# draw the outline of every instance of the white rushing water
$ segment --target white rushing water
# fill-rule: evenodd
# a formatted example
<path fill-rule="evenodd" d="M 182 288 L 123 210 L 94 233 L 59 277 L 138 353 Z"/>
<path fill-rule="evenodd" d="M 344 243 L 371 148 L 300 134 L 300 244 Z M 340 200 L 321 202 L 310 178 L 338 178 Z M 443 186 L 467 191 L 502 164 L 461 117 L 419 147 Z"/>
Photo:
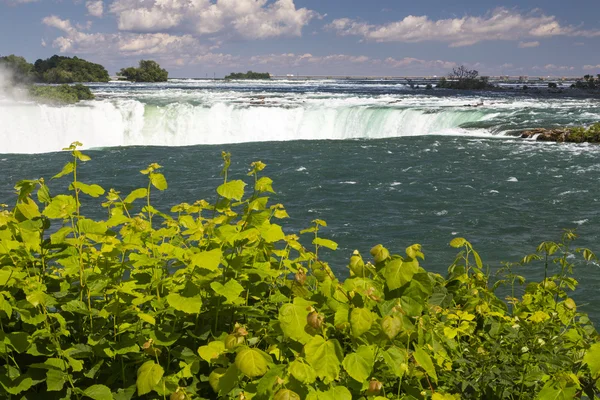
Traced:
<path fill-rule="evenodd" d="M 588 100 L 546 100 L 513 98 L 454 96 L 435 96 L 422 92 L 416 94 L 400 85 L 400 91 L 387 93 L 385 83 L 349 86 L 335 81 L 220 84 L 195 81 L 176 81 L 158 85 L 107 84 L 93 87 L 98 99 L 68 106 L 54 106 L 0 97 L 0 153 L 36 153 L 56 151 L 76 140 L 82 142 L 87 148 L 138 145 L 177 146 L 268 141 L 339 139 L 373 139 L 434 134 L 457 135 L 485 135 L 500 134 L 520 126 L 536 126 L 551 118 L 565 118 L 575 113 L 584 121 L 597 119 L 600 111 L 597 104 Z M 484 106 L 472 107 L 482 101 Z"/>

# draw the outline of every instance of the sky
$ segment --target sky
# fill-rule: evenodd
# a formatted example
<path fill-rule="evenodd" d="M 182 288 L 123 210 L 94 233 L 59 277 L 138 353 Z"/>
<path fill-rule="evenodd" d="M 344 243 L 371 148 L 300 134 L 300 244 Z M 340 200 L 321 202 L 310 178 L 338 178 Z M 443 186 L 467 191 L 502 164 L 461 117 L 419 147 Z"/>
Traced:
<path fill-rule="evenodd" d="M 170 77 L 221 77 L 230 72 L 251 70 L 281 75 L 370 76 L 444 76 L 459 64 L 476 69 L 483 75 L 538 76 L 560 76 L 577 77 L 586 74 L 600 74 L 600 14 L 596 0 L 493 1 L 483 0 L 426 0 L 416 1 L 394 0 L 52 0 L 0 0 L 0 55 L 16 54 L 23 56 L 30 62 L 56 54 L 79 57 L 102 64 L 113 74 L 121 68 L 135 65 L 142 59 L 153 59 L 170 71 Z"/>

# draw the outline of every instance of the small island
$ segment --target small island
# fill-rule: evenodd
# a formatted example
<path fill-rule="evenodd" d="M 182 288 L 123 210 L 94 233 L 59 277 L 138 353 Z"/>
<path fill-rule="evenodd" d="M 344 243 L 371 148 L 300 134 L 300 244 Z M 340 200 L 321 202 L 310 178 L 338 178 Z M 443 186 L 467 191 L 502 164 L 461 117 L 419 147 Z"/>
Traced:
<path fill-rule="evenodd" d="M 44 60 L 40 59 L 36 60 L 33 64 L 29 63 L 24 57 L 14 55 L 0 57 L 0 66 L 2 66 L 12 73 L 11 78 L 13 84 L 43 83 L 56 84 L 93 82 L 108 82 L 110 78 L 108 72 L 102 65 L 93 63 L 77 57 L 67 57 L 55 55 Z"/>
<path fill-rule="evenodd" d="M 525 131 L 521 133 L 521 138 L 534 139 L 540 141 L 576 143 L 582 143 L 586 142 L 591 143 L 600 143 L 600 123 L 596 123 L 587 127 L 578 127 L 558 128 L 552 129 L 538 128 Z"/>
<path fill-rule="evenodd" d="M 168 79 L 168 71 L 161 68 L 157 62 L 152 60 L 140 60 L 138 68 L 134 67 L 122 68 L 118 74 L 126 79 L 125 80 L 136 82 L 166 82 Z"/>
<path fill-rule="evenodd" d="M 446 77 L 442 77 L 439 81 L 437 85 L 438 88 L 465 90 L 484 90 L 494 88 L 493 84 L 490 84 L 487 77 L 479 76 L 479 72 L 476 70 L 470 70 L 464 66 L 461 66 L 453 69 L 446 79 Z"/>
<path fill-rule="evenodd" d="M 245 73 L 231 73 L 223 78 L 226 80 L 270 80 L 271 76 L 269 72 L 264 73 L 249 71 Z"/>

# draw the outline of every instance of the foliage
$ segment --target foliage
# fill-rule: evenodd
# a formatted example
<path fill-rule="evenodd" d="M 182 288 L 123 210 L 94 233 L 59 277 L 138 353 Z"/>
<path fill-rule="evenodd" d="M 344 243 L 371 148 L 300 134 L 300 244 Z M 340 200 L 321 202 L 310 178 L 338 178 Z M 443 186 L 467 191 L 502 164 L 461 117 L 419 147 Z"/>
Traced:
<path fill-rule="evenodd" d="M 55 55 L 45 60 L 39 59 L 34 63 L 34 71 L 39 82 L 50 83 L 61 83 L 88 82 L 108 82 L 110 78 L 108 73 L 102 65 L 89 62 L 77 57 L 73 58 Z"/>
<path fill-rule="evenodd" d="M 448 75 L 448 79 L 442 77 L 439 81 L 437 87 L 442 88 L 465 90 L 481 90 L 493 87 L 488 81 L 488 77 L 480 77 L 478 70 L 469 70 L 464 66 L 460 66 L 453 69 L 453 72 Z"/>
<path fill-rule="evenodd" d="M 0 57 L 0 69 L 4 69 L 10 71 L 10 84 L 25 83 L 29 82 L 32 77 L 33 65 L 27 62 L 25 58 L 19 56 L 11 55 Z"/>
<path fill-rule="evenodd" d="M 224 78 L 224 79 L 229 80 L 261 80 L 270 79 L 270 73 L 263 73 L 257 72 L 249 71 L 245 73 L 231 73 Z"/>
<path fill-rule="evenodd" d="M 138 68 L 130 67 L 121 69 L 119 74 L 127 79 L 126 80 L 137 82 L 166 82 L 168 78 L 168 73 L 166 70 L 161 68 L 157 62 L 150 60 L 140 60 Z"/>
<path fill-rule="evenodd" d="M 592 75 L 587 74 L 582 78 L 584 79 L 579 79 L 574 83 L 576 84 L 571 85 L 571 88 L 582 89 L 596 89 L 600 88 L 600 74 L 599 74 L 595 77 Z"/>
<path fill-rule="evenodd" d="M 565 141 L 579 143 L 587 142 L 598 143 L 600 142 L 600 123 L 596 123 L 588 127 L 580 127 L 568 128 L 568 132 L 565 138 Z"/>
<path fill-rule="evenodd" d="M 29 88 L 29 95 L 34 98 L 39 100 L 43 100 L 56 103 L 63 103 L 67 104 L 72 103 L 76 103 L 82 100 L 90 100 L 95 98 L 95 97 L 87 86 L 77 84 L 72 86 L 65 84 L 57 86 L 33 86 Z"/>
<path fill-rule="evenodd" d="M 224 152 L 223 182 L 212 201 L 203 200 L 174 206 L 170 213 L 156 209 L 151 201 L 156 192 L 168 189 L 167 180 L 156 163 L 141 171 L 146 178 L 144 186 L 127 194 L 82 181 L 81 164 L 91 159 L 73 145 L 68 149 L 74 158 L 53 179 L 71 176 L 70 193 L 52 195 L 43 179 L 18 181 L 16 206 L 0 212 L 0 396 L 24 398 L 161 399 L 343 399 L 540 399 L 594 396 L 600 393 L 600 346 L 596 331 L 567 293 L 578 285 L 572 275 L 576 254 L 591 262 L 596 257 L 588 250 L 570 248 L 575 235 L 567 231 L 561 243 L 545 242 L 520 264 L 543 263 L 547 275 L 542 282 L 529 283 L 520 297 L 516 292 L 524 281 L 515 265 L 507 264 L 495 286 L 484 272 L 481 258 L 468 241 L 456 237 L 450 244 L 460 251 L 446 278 L 422 268 L 424 256 L 419 245 L 408 246 L 403 256 L 393 255 L 380 244 L 371 250 L 372 261 L 366 263 L 357 251 L 349 259 L 350 278 L 339 280 L 322 257 L 338 245 L 320 234 L 327 224 L 319 219 L 298 235 L 284 233 L 278 221 L 288 216 L 282 204 L 268 205 L 273 182 L 260 174 L 266 165 L 257 161 L 250 166 L 250 184 L 229 177 L 230 156 Z M 82 215 L 82 205 L 102 196 L 106 219 L 97 221 Z M 506 286 L 511 293 L 506 304 L 495 293 Z"/>

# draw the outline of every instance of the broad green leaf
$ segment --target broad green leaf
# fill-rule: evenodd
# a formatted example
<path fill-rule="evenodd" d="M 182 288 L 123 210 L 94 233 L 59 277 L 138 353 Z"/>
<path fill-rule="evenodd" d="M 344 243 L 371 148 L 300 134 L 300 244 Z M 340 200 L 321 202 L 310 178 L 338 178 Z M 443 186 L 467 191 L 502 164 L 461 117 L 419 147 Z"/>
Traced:
<path fill-rule="evenodd" d="M 339 245 L 335 242 L 331 240 L 322 238 L 315 238 L 312 243 L 319 246 L 327 248 L 333 250 L 337 250 L 338 246 Z"/>
<path fill-rule="evenodd" d="M 21 213 L 25 218 L 31 220 L 40 216 L 41 215 L 39 211 L 38 205 L 30 198 L 25 198 L 22 202 L 18 203 L 16 207 Z"/>
<path fill-rule="evenodd" d="M 374 346 L 370 346 L 360 345 L 356 351 L 347 355 L 346 356 L 343 361 L 343 366 L 346 371 L 352 378 L 361 383 L 365 381 L 370 377 L 375 361 L 375 351 Z"/>
<path fill-rule="evenodd" d="M 262 177 L 256 181 L 255 187 L 256 191 L 260 193 L 267 192 L 275 193 L 275 192 L 272 187 L 273 182 L 270 178 L 266 177 Z"/>
<path fill-rule="evenodd" d="M 432 395 L 432 400 L 460 400 L 460 396 L 459 395 L 455 395 L 442 393 L 437 392 Z"/>
<path fill-rule="evenodd" d="M 194 266 L 212 271 L 216 271 L 218 268 L 221 261 L 222 256 L 222 252 L 219 248 L 203 252 L 197 253 L 191 256 L 190 262 Z"/>
<path fill-rule="evenodd" d="M 20 375 L 12 379 L 6 374 L 0 374 L 0 384 L 9 394 L 16 395 L 29 389 L 33 386 L 34 382 L 31 376 L 27 374 Z"/>
<path fill-rule="evenodd" d="M 235 359 L 235 364 L 239 371 L 248 377 L 253 378 L 264 375 L 268 369 L 268 363 L 263 353 L 256 349 L 250 348 L 246 348 L 239 352 Z"/>
<path fill-rule="evenodd" d="M 136 200 L 138 199 L 147 197 L 148 192 L 146 188 L 141 188 L 134 190 L 122 201 L 125 203 L 131 203 Z"/>
<path fill-rule="evenodd" d="M 450 246 L 454 248 L 459 248 L 465 246 L 466 243 L 468 243 L 465 238 L 458 237 L 456 238 L 455 238 L 450 242 Z"/>
<path fill-rule="evenodd" d="M 168 187 L 167 181 L 162 173 L 151 173 L 150 176 L 150 180 L 152 185 L 159 190 L 163 191 L 167 189 Z"/>
<path fill-rule="evenodd" d="M 198 314 L 201 310 L 202 304 L 202 300 L 199 295 L 191 297 L 184 297 L 177 293 L 171 293 L 167 296 L 167 300 L 170 306 L 179 311 L 189 314 Z"/>
<path fill-rule="evenodd" d="M 325 392 L 318 392 L 318 400 L 352 400 L 352 395 L 350 391 L 346 387 L 342 386 L 336 386 L 331 388 Z"/>
<path fill-rule="evenodd" d="M 136 383 L 138 396 L 140 396 L 151 392 L 155 386 L 159 383 L 164 374 L 164 369 L 153 361 L 147 361 L 138 369 L 137 374 L 137 378 Z"/>
<path fill-rule="evenodd" d="M 64 385 L 67 381 L 67 374 L 60 370 L 53 369 L 49 369 L 46 373 L 46 386 L 48 391 L 60 391 L 63 389 Z"/>
<path fill-rule="evenodd" d="M 213 290 L 218 294 L 226 298 L 226 304 L 230 304 L 235 302 L 239 297 L 244 290 L 243 286 L 239 284 L 235 279 L 231 279 L 224 285 L 218 282 L 212 282 L 210 285 Z"/>
<path fill-rule="evenodd" d="M 372 312 L 365 308 L 354 308 L 351 312 L 350 316 L 350 320 L 352 331 L 354 337 L 358 337 L 370 330 L 373 322 L 373 317 Z"/>
<path fill-rule="evenodd" d="M 80 233 L 90 234 L 103 235 L 107 232 L 107 226 L 105 222 L 98 222 L 85 218 L 81 218 L 83 219 L 78 220 L 77 225 Z"/>
<path fill-rule="evenodd" d="M 75 182 L 70 185 L 70 189 L 72 190 L 77 189 L 86 194 L 92 197 L 96 198 L 104 194 L 105 190 L 100 186 L 96 184 L 89 185 L 81 182 Z"/>
<path fill-rule="evenodd" d="M 284 239 L 285 235 L 280 225 L 274 224 L 270 224 L 267 229 L 260 229 L 261 237 L 268 243 L 274 243 Z"/>
<path fill-rule="evenodd" d="M 541 391 L 536 395 L 536 400 L 571 400 L 576 398 L 576 395 L 579 389 L 577 385 L 572 382 L 568 382 L 562 379 L 560 380 L 550 379 L 543 387 Z"/>
<path fill-rule="evenodd" d="M 301 303 L 294 298 L 294 303 L 285 303 L 279 310 L 279 320 L 281 328 L 285 336 L 304 344 L 310 340 L 311 336 L 304 330 L 307 323 L 307 317 L 309 313 L 305 304 L 299 304 Z"/>
<path fill-rule="evenodd" d="M 413 355 L 418 365 L 422 367 L 430 378 L 437 382 L 437 375 L 431 358 L 421 347 L 417 347 L 414 352 Z"/>
<path fill-rule="evenodd" d="M 301 397 L 296 393 L 290 390 L 286 389 L 281 389 L 274 395 L 273 400 L 301 400 Z"/>
<path fill-rule="evenodd" d="M 403 349 L 393 346 L 395 347 L 391 347 L 382 353 L 383 358 L 385 363 L 393 374 L 398 378 L 402 378 L 408 370 L 408 353 Z"/>
<path fill-rule="evenodd" d="M 595 343 L 587 350 L 583 359 L 583 363 L 587 365 L 591 373 L 593 378 L 596 379 L 600 378 L 600 343 Z"/>
<path fill-rule="evenodd" d="M 91 386 L 84 390 L 84 395 L 91 398 L 95 400 L 113 400 L 113 397 L 111 391 L 106 385 L 96 384 Z"/>
<path fill-rule="evenodd" d="M 72 162 L 68 162 L 70 163 L 65 164 L 61 172 L 52 177 L 52 179 L 57 179 L 68 174 L 69 174 L 74 171 L 74 163 Z"/>
<path fill-rule="evenodd" d="M 213 361 L 211 360 L 218 358 L 225 350 L 225 344 L 221 341 L 212 341 L 206 345 L 199 347 L 198 352 L 201 358 L 210 363 Z"/>
<path fill-rule="evenodd" d="M 416 260 L 404 261 L 402 259 L 396 258 L 389 262 L 385 267 L 384 274 L 388 288 L 394 290 L 399 288 L 411 281 L 414 275 L 418 272 L 419 268 L 418 262 Z"/>
<path fill-rule="evenodd" d="M 296 359 L 289 364 L 289 371 L 292 376 L 300 382 L 306 384 L 310 384 L 314 383 L 317 377 L 316 372 L 312 366 L 300 359 Z"/>
<path fill-rule="evenodd" d="M 230 200 L 232 199 L 240 201 L 242 200 L 244 193 L 244 188 L 247 184 L 240 180 L 234 180 L 228 182 L 221 185 L 217 188 L 217 193 L 221 196 L 225 198 Z"/>
<path fill-rule="evenodd" d="M 338 378 L 340 370 L 340 364 L 343 358 L 343 351 L 338 341 L 334 339 L 326 340 L 321 336 L 317 335 L 310 340 L 304 347 L 305 354 L 307 360 L 316 372 L 318 377 L 322 379 L 326 383 L 332 382 Z"/>
<path fill-rule="evenodd" d="M 69 195 L 56 195 L 52 200 L 46 207 L 43 213 L 47 217 L 52 219 L 67 218 L 73 214 L 76 210 L 76 202 L 74 197 Z"/>
<path fill-rule="evenodd" d="M 401 318 L 395 315 L 388 315 L 382 319 L 381 324 L 382 329 L 385 335 L 390 339 L 395 338 L 402 330 L 403 325 Z"/>

